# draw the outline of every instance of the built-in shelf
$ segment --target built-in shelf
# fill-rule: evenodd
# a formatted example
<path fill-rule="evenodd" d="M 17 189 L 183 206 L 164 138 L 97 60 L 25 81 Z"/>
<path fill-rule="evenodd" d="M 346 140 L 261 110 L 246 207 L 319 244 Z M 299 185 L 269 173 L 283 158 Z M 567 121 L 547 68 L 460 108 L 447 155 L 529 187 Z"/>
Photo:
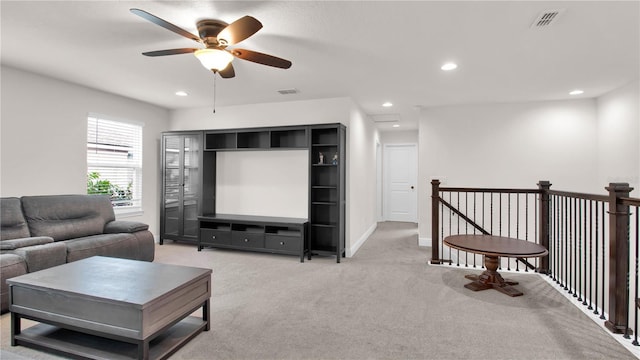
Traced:
<path fill-rule="evenodd" d="M 163 238 L 179 241 L 197 242 L 199 251 L 204 247 L 215 247 L 289 254 L 306 255 L 311 259 L 314 254 L 336 256 L 338 263 L 344 255 L 346 197 L 345 196 L 346 127 L 340 124 L 308 125 L 191 131 L 163 133 L 163 189 L 160 245 Z M 264 219 L 224 218 L 215 212 L 216 192 L 216 171 L 217 151 L 282 151 L 299 149 L 309 151 L 309 198 L 308 221 L 303 227 L 297 220 L 292 223 L 282 220 L 268 222 Z M 180 189 L 184 183 L 193 182 L 195 202 L 186 201 L 189 196 Z"/>
<path fill-rule="evenodd" d="M 271 148 L 280 148 L 282 149 L 293 148 L 291 149 L 308 148 L 307 128 L 301 129 L 275 130 L 271 130 Z"/>
<path fill-rule="evenodd" d="M 254 132 L 237 132 L 237 149 L 268 149 L 270 146 L 270 133 L 267 131 L 258 131 Z"/>
<path fill-rule="evenodd" d="M 235 132 L 226 133 L 205 133 L 205 150 L 237 149 L 237 137 Z"/>
<path fill-rule="evenodd" d="M 245 150 L 276 150 L 299 149 L 308 149 L 307 126 L 300 126 L 298 127 L 282 127 L 250 129 L 213 130 L 205 132 L 205 151 L 222 151 Z"/>
<path fill-rule="evenodd" d="M 330 254 L 336 256 L 338 263 L 344 254 L 345 186 L 345 130 L 344 126 L 319 126 L 311 128 L 311 142 L 310 161 L 311 165 L 310 178 L 311 187 L 310 192 L 310 246 L 311 254 L 325 255 Z"/>

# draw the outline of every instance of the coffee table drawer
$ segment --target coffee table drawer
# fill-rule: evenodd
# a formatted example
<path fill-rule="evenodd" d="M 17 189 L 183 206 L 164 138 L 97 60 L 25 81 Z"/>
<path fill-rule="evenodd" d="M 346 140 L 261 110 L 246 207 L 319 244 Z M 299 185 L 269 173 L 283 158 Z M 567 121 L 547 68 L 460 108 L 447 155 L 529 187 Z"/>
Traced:
<path fill-rule="evenodd" d="M 255 233 L 236 231 L 238 232 L 232 232 L 232 245 L 240 247 L 255 248 L 264 248 L 264 234 L 260 233 Z"/>

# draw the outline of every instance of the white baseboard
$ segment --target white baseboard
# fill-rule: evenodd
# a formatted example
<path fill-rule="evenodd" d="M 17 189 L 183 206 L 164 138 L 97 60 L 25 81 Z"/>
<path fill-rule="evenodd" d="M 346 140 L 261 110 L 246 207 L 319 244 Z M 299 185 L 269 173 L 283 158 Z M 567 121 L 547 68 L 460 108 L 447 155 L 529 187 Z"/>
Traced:
<path fill-rule="evenodd" d="M 419 237 L 418 240 L 418 245 L 421 246 L 426 247 L 430 247 L 432 246 L 432 242 L 431 238 L 421 237 Z"/>
<path fill-rule="evenodd" d="M 348 248 L 346 250 L 346 257 L 352 257 L 358 250 L 366 241 L 369 237 L 375 231 L 377 227 L 377 222 L 376 222 L 372 224 L 372 225 L 364 234 L 360 236 L 358 240 L 352 245 Z"/>

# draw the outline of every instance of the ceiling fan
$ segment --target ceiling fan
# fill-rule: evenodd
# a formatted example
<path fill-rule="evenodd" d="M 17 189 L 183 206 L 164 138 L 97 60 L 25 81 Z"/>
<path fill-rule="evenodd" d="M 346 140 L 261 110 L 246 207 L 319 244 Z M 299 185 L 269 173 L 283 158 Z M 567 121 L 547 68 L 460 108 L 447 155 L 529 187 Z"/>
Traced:
<path fill-rule="evenodd" d="M 245 16 L 229 24 L 220 20 L 208 19 L 199 20 L 196 24 L 199 37 L 181 28 L 143 10 L 132 8 L 131 12 L 153 23 L 182 36 L 202 44 L 206 48 L 182 48 L 144 52 L 143 55 L 150 57 L 192 53 L 199 59 L 205 68 L 219 74 L 223 78 L 232 78 L 236 75 L 232 63 L 233 57 L 269 66 L 285 69 L 290 68 L 292 64 L 290 61 L 270 55 L 246 49 L 228 49 L 227 47 L 238 43 L 248 38 L 262 28 L 261 22 L 250 16 Z"/>

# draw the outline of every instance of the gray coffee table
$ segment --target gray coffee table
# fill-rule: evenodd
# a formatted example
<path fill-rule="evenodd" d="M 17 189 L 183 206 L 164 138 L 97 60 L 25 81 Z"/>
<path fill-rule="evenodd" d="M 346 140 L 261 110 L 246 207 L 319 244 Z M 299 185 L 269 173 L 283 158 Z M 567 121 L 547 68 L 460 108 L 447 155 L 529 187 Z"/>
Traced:
<path fill-rule="evenodd" d="M 165 359 L 202 331 L 208 331 L 210 326 L 209 303 L 211 292 L 211 269 L 206 269 L 105 257 L 92 257 L 82 260 L 8 279 L 10 287 L 11 346 L 21 345 L 46 349 L 78 358 L 99 359 Z M 33 320 L 40 323 L 26 329 L 21 329 L 21 318 Z M 202 307 L 202 317 L 188 316 Z"/>

